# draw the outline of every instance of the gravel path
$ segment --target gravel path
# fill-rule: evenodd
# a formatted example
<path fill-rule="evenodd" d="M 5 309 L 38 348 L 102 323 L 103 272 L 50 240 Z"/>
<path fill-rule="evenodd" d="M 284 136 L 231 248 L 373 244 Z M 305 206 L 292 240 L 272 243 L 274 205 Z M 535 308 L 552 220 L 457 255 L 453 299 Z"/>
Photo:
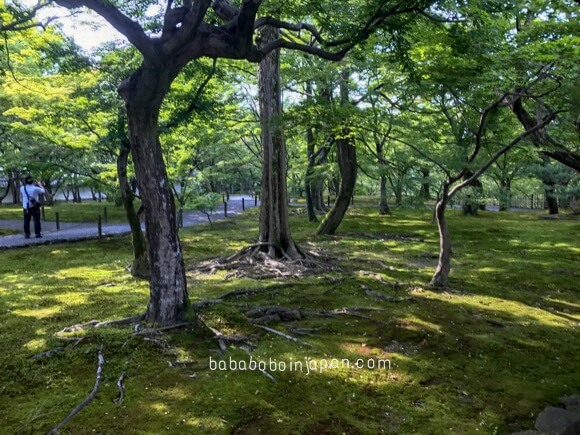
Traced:
<path fill-rule="evenodd" d="M 54 222 L 42 222 L 42 230 L 43 238 L 34 238 L 33 222 L 31 226 L 32 235 L 30 239 L 26 239 L 23 234 L 23 220 L 0 220 L 0 228 L 22 231 L 22 234 L 11 235 L 0 237 L 0 250 L 47 244 L 55 244 L 99 239 L 97 223 L 61 223 L 58 231 Z M 102 224 L 103 237 L 122 236 L 130 233 L 129 224 Z M 185 212 L 183 218 L 183 226 L 188 227 L 208 222 L 206 215 L 200 212 Z M 227 205 L 228 217 L 242 212 L 242 196 L 231 196 Z M 224 207 L 222 203 L 211 217 L 212 221 L 224 219 Z M 248 196 L 244 196 L 245 208 L 255 207 L 254 199 Z"/>

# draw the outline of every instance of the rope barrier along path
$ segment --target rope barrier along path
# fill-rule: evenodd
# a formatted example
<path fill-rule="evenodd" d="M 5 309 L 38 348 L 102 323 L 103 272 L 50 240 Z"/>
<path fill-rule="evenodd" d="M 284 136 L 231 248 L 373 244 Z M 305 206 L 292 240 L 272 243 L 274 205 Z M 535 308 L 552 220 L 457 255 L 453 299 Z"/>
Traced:
<path fill-rule="evenodd" d="M 74 417 L 78 413 L 83 409 L 88 406 L 95 397 L 98 392 L 100 385 L 102 377 L 102 369 L 105 362 L 102 350 L 103 350 L 102 344 L 98 353 L 98 362 L 96 374 L 96 379 L 94 387 L 90 393 L 78 406 L 73 409 L 69 415 L 55 426 L 47 435 L 55 435 L 59 433 L 58 431 Z"/>

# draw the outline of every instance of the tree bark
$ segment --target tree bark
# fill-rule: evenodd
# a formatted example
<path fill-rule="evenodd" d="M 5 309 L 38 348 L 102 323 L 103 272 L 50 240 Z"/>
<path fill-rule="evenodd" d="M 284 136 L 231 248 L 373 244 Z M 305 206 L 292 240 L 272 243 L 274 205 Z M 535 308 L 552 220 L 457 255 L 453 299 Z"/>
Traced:
<path fill-rule="evenodd" d="M 279 49 L 270 53 L 259 63 L 258 72 L 258 82 L 263 154 L 263 168 L 260 215 L 259 236 L 258 243 L 263 244 L 260 248 L 272 258 L 289 258 L 294 259 L 304 257 L 292 238 L 289 225 L 286 179 L 286 153 L 282 122 L 282 104 L 280 82 L 280 68 Z M 271 26 L 264 26 L 260 33 L 260 44 L 265 45 L 277 39 L 279 31 Z"/>
<path fill-rule="evenodd" d="M 357 163 L 356 148 L 351 142 L 351 138 L 348 130 L 345 130 L 342 137 L 336 140 L 337 146 L 337 155 L 339 170 L 341 177 L 338 194 L 332 208 L 327 214 L 317 230 L 317 235 L 330 234 L 334 234 L 340 225 L 349 207 L 356 183 L 357 175 Z"/>
<path fill-rule="evenodd" d="M 421 172 L 423 176 L 423 178 L 421 182 L 421 188 L 420 193 L 421 197 L 425 200 L 430 200 L 431 198 L 430 189 L 430 185 L 429 180 L 430 172 L 429 168 L 421 168 Z"/>
<path fill-rule="evenodd" d="M 476 216 L 478 213 L 479 204 L 478 201 L 473 201 L 473 195 L 467 194 L 462 205 L 463 214 L 466 215 Z M 478 193 L 482 192 L 483 188 L 482 184 L 479 180 L 475 180 L 474 182 L 469 185 L 475 189 Z M 473 175 L 473 171 L 467 171 L 463 178 L 464 181 L 469 178 Z"/>
<path fill-rule="evenodd" d="M 387 200 L 387 180 L 385 175 L 380 175 L 380 191 L 379 214 L 382 215 L 390 215 L 391 211 L 388 205 Z"/>
<path fill-rule="evenodd" d="M 445 185 L 440 198 L 436 205 L 435 212 L 438 227 L 439 237 L 439 245 L 440 247 L 437 267 L 429 285 L 438 288 L 442 288 L 447 286 L 447 282 L 451 267 L 451 240 L 448 226 L 446 220 L 445 214 L 448 198 L 449 186 Z"/>
<path fill-rule="evenodd" d="M 317 235 L 330 234 L 334 234 L 340 225 L 350 204 L 356 184 L 357 174 L 357 160 L 356 149 L 352 142 L 353 140 L 349 129 L 345 127 L 342 132 L 341 137 L 335 139 L 337 146 L 337 157 L 340 175 L 340 183 L 338 183 L 338 191 L 335 202 L 333 206 L 319 226 L 317 230 Z M 349 71 L 344 69 L 340 83 L 341 106 L 347 106 L 349 97 L 348 87 Z"/>
<path fill-rule="evenodd" d="M 5 190 L 3 194 L 0 194 L 0 203 L 7 197 L 10 192 L 12 181 L 13 183 L 13 179 L 10 176 L 7 181 L 6 189 Z"/>
<path fill-rule="evenodd" d="M 501 189 L 500 196 L 499 211 L 509 211 L 511 207 L 511 179 L 501 179 L 500 184 Z"/>
<path fill-rule="evenodd" d="M 308 165 L 305 178 L 305 188 L 308 218 L 309 222 L 317 222 L 318 220 L 315 209 L 314 200 L 314 182 L 313 177 L 314 173 L 313 169 L 315 164 L 314 149 L 314 135 L 311 128 L 307 128 L 307 143 Z"/>
<path fill-rule="evenodd" d="M 132 276 L 150 279 L 150 271 L 146 240 L 141 228 L 140 221 L 134 206 L 134 195 L 131 189 L 127 175 L 128 157 L 130 152 L 129 143 L 122 144 L 117 159 L 117 173 L 119 184 L 121 197 L 131 231 L 133 252 L 133 260 L 131 270 Z"/>
<path fill-rule="evenodd" d="M 179 70 L 168 65 L 161 67 L 150 66 L 145 61 L 141 68 L 119 87 L 119 91 L 126 102 L 131 150 L 135 167 L 137 181 L 145 214 L 146 228 L 150 266 L 150 298 L 146 315 L 146 320 L 163 326 L 177 323 L 181 320 L 188 305 L 188 296 L 184 265 L 177 227 L 175 206 L 158 136 L 158 123 L 159 109 L 172 81 Z"/>
<path fill-rule="evenodd" d="M 542 154 L 542 164 L 543 170 L 540 172 L 539 177 L 542 181 L 544 185 L 544 189 L 546 200 L 546 204 L 550 215 L 554 215 L 559 214 L 559 209 L 557 197 L 555 196 L 556 184 L 557 184 L 554 178 L 550 172 L 550 164 L 549 159 L 547 155 Z"/>

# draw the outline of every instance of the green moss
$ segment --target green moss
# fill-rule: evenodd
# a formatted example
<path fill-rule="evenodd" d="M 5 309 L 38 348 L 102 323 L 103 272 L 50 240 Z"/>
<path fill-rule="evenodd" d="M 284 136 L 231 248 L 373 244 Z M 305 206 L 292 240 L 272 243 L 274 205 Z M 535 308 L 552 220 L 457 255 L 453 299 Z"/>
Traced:
<path fill-rule="evenodd" d="M 97 350 L 102 343 L 106 360 L 103 383 L 95 401 L 64 428 L 72 433 L 292 433 L 505 433 L 531 427 L 537 412 L 563 395 L 578 392 L 580 360 L 578 278 L 580 259 L 580 226 L 574 221 L 539 221 L 535 213 L 484 213 L 473 219 L 449 212 L 454 248 L 453 268 L 449 291 L 436 293 L 423 287 L 432 273 L 438 246 L 437 232 L 428 211 L 397 209 L 393 216 L 380 216 L 371 207 L 351 210 L 336 236 L 312 236 L 315 228 L 303 215 L 291 216 L 292 233 L 301 245 L 321 249 L 336 258 L 343 271 L 314 275 L 288 282 L 292 285 L 229 300 L 202 310 L 203 322 L 223 332 L 249 336 L 254 348 L 252 358 L 262 361 L 316 362 L 318 370 L 273 372 L 275 383 L 257 371 L 211 371 L 209 358 L 250 362 L 250 356 L 235 348 L 220 356 L 214 339 L 205 330 L 181 330 L 147 342 L 127 328 L 105 328 L 64 335 L 87 337 L 78 346 L 46 359 L 31 360 L 30 356 L 67 343 L 54 337 L 63 327 L 96 319 L 107 320 L 140 314 L 146 306 L 149 290 L 145 282 L 132 279 L 125 271 L 131 255 L 129 238 L 3 251 L 0 266 L 0 339 L 5 349 L 0 355 L 0 418 L 7 433 L 47 432 L 86 396 L 94 384 Z M 188 267 L 203 259 L 231 254 L 256 240 L 257 209 L 230 220 L 182 230 L 181 238 Z M 311 315 L 300 321 L 271 325 L 287 333 L 287 327 L 316 328 L 315 334 L 302 337 L 311 347 L 294 343 L 256 328 L 243 315 L 250 307 L 269 305 L 298 307 L 311 312 L 351 307 L 371 307 L 382 311 L 363 311 L 361 317 Z M 224 272 L 213 275 L 190 275 L 189 288 L 191 301 L 209 300 L 234 289 L 271 286 L 275 280 L 228 279 Z M 345 368 L 319 370 L 323 360 L 390 359 L 391 370 Z M 125 402 L 118 407 L 116 381 L 123 372 L 127 373 Z M 367 295 L 365 287 L 403 301 L 390 302 Z"/>

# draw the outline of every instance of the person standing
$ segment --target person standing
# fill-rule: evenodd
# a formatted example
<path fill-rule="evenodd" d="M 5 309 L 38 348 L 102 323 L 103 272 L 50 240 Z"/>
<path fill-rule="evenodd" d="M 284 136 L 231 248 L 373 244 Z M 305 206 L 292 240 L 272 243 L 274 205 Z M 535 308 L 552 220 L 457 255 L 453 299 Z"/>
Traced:
<path fill-rule="evenodd" d="M 22 200 L 24 219 L 24 228 L 25 238 L 30 238 L 30 223 L 32 218 L 34 221 L 34 227 L 36 238 L 41 238 L 42 236 L 41 232 L 40 211 L 40 195 L 44 195 L 46 192 L 43 186 L 40 182 L 33 182 L 33 178 L 29 176 L 24 179 L 24 184 L 20 189 Z"/>

